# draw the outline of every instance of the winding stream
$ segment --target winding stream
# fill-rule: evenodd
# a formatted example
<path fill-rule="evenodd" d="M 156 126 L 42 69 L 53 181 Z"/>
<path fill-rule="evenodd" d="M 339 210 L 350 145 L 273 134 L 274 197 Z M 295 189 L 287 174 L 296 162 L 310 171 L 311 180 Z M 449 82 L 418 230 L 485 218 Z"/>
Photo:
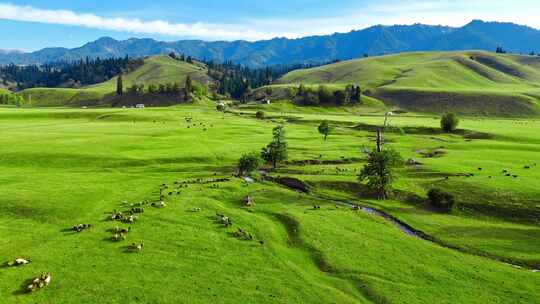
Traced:
<path fill-rule="evenodd" d="M 487 254 L 481 254 L 472 252 L 468 252 L 463 250 L 457 246 L 442 241 L 421 231 L 416 229 L 393 216 L 383 211 L 367 206 L 362 206 L 345 201 L 341 201 L 319 195 L 316 195 L 310 192 L 310 196 L 344 206 L 350 207 L 354 210 L 358 210 L 370 215 L 381 217 L 398 228 L 402 232 L 411 237 L 428 241 L 443 247 L 461 252 L 461 253 L 484 257 L 518 269 L 523 269 L 535 273 L 540 273 L 540 270 L 524 266 L 517 265 L 510 263 L 502 258 L 494 257 Z M 260 171 L 266 181 L 269 181 L 283 186 L 268 176 L 266 171 Z"/>

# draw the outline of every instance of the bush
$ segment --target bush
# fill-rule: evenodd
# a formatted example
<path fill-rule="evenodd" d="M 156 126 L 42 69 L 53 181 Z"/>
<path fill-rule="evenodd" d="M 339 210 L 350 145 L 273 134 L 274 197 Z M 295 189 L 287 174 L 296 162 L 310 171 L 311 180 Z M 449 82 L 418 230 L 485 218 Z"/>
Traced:
<path fill-rule="evenodd" d="M 449 113 L 442 116 L 440 124 L 441 124 L 441 128 L 444 132 L 451 133 L 456 130 L 457 127 L 459 123 L 459 120 L 456 115 L 452 113 Z"/>
<path fill-rule="evenodd" d="M 436 208 L 449 211 L 450 210 L 451 210 L 455 202 L 454 197 L 453 195 L 442 190 L 438 188 L 434 188 L 428 191 L 428 201 L 430 205 Z"/>
<path fill-rule="evenodd" d="M 259 153 L 249 153 L 247 154 L 243 154 L 238 163 L 238 171 L 239 175 L 243 176 L 248 174 L 252 172 L 258 168 L 260 166 L 261 160 L 258 154 Z"/>
<path fill-rule="evenodd" d="M 256 118 L 259 119 L 265 119 L 265 115 L 266 116 L 264 112 L 263 111 L 259 111 L 257 112 L 256 113 Z"/>

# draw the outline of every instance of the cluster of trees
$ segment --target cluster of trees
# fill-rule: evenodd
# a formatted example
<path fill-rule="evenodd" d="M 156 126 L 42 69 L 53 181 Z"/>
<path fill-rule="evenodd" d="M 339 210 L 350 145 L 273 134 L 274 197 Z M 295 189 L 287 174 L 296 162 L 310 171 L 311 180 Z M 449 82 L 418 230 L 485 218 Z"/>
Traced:
<path fill-rule="evenodd" d="M 273 130 L 273 134 L 272 141 L 267 146 L 262 149 L 260 154 L 253 152 L 242 155 L 237 166 L 239 176 L 244 176 L 251 173 L 259 167 L 263 161 L 271 165 L 275 170 L 280 162 L 287 160 L 288 156 L 288 146 L 285 135 L 285 130 L 283 125 L 278 125 Z"/>
<path fill-rule="evenodd" d="M 24 99 L 22 96 L 15 94 L 10 94 L 0 94 L 0 104 L 7 105 L 14 105 L 18 107 L 22 106 L 24 103 Z"/>
<path fill-rule="evenodd" d="M 361 98 L 362 92 L 360 86 L 349 85 L 343 90 L 332 90 L 323 85 L 320 86 L 316 89 L 307 87 L 302 84 L 296 89 L 289 92 L 290 97 L 294 99 L 298 103 L 304 105 L 344 105 L 359 104 L 362 102 Z"/>
<path fill-rule="evenodd" d="M 252 93 L 252 89 L 271 84 L 274 80 L 279 78 L 292 70 L 301 69 L 312 67 L 312 65 L 279 65 L 255 69 L 232 63 L 232 62 L 219 63 L 211 62 L 205 62 L 208 67 L 208 72 L 209 76 L 217 81 L 217 93 L 223 95 L 228 96 L 235 99 L 244 100 Z"/>
<path fill-rule="evenodd" d="M 323 64 L 305 64 L 277 65 L 260 68 L 251 68 L 228 61 L 222 63 L 218 63 L 214 61 L 198 60 L 203 63 L 208 67 L 208 75 L 217 82 L 216 92 L 221 95 L 240 100 L 245 100 L 251 94 L 252 89 L 271 84 L 274 80 L 279 78 L 289 72 L 294 70 L 312 68 Z M 170 53 L 169 57 L 189 63 L 193 63 L 196 61 L 192 57 L 181 54 Z"/>
<path fill-rule="evenodd" d="M 497 47 L 495 52 L 498 54 L 505 54 L 508 52 L 501 46 L 499 46 Z M 534 52 L 536 51 L 532 51 L 527 55 L 534 56 L 540 56 L 540 53 Z M 519 54 L 525 54 L 523 53 L 519 52 L 521 53 Z"/>
<path fill-rule="evenodd" d="M 499 45 L 496 49 L 496 53 L 499 54 L 505 54 L 507 53 L 505 49 L 504 51 L 504 48 L 500 46 Z"/>
<path fill-rule="evenodd" d="M 127 88 L 127 93 L 130 94 L 142 95 L 147 94 L 157 94 L 178 95 L 182 95 L 186 101 L 190 101 L 194 95 L 199 98 L 208 94 L 207 88 L 192 81 L 191 77 L 187 75 L 183 88 L 178 82 L 159 84 L 150 84 L 146 86 L 143 84 L 134 84 Z M 120 74 L 117 79 L 117 85 L 116 94 L 119 96 L 125 95 L 122 75 Z"/>
<path fill-rule="evenodd" d="M 118 58 L 102 59 L 98 58 L 94 59 L 86 59 L 73 62 L 59 62 L 42 65 L 31 65 L 23 66 L 11 64 L 10 65 L 0 66 L 0 76 L 6 81 L 16 83 L 19 90 L 35 87 L 76 87 L 94 84 L 109 80 L 124 71 L 129 71 L 134 69 L 143 64 L 143 59 L 132 59 L 128 57 Z"/>
<path fill-rule="evenodd" d="M 358 178 L 360 182 L 365 182 L 366 187 L 374 193 L 380 199 L 387 199 L 392 183 L 397 179 L 396 169 L 404 164 L 403 159 L 399 152 L 391 148 L 384 148 L 382 144 L 383 133 L 383 129 L 377 130 L 377 144 L 375 148 L 367 154 L 367 162 L 361 170 Z M 284 126 L 280 125 L 273 129 L 273 137 L 271 142 L 267 146 L 263 148 L 260 154 L 253 152 L 242 155 L 238 162 L 237 168 L 239 176 L 244 176 L 249 174 L 254 171 L 265 161 L 275 169 L 279 163 L 287 159 L 288 155 L 288 145 L 285 136 Z M 439 188 L 433 188 L 428 191 L 427 203 L 434 208 L 443 211 L 450 212 L 455 203 L 455 199 L 453 195 Z M 327 121 L 321 121 L 317 129 L 319 133 L 323 135 L 325 140 L 333 128 Z M 455 130 L 459 121 L 454 114 L 447 114 L 442 117 L 441 121 L 448 121 L 451 126 L 445 130 Z M 445 124 L 441 123 L 444 130 Z"/>
<path fill-rule="evenodd" d="M 171 58 L 186 62 L 191 64 L 195 63 L 194 62 L 193 58 L 191 56 L 187 56 L 183 54 L 176 54 L 175 52 L 171 52 L 169 55 Z"/>

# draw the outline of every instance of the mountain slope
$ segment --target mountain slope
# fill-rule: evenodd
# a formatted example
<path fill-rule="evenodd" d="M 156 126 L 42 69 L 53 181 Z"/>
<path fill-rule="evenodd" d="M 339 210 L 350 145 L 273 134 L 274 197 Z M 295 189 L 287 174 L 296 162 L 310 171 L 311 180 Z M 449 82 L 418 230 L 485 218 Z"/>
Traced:
<path fill-rule="evenodd" d="M 0 64 L 14 63 L 19 64 L 41 63 L 64 60 L 73 60 L 88 57 L 116 57 L 128 55 L 132 57 L 142 57 L 152 55 L 167 54 L 173 51 L 202 59 L 213 60 L 220 62 L 230 61 L 256 67 L 278 64 L 309 63 L 322 63 L 337 59 L 344 60 L 361 57 L 365 54 L 376 55 L 416 51 L 435 51 L 468 50 L 473 49 L 493 51 L 500 45 L 509 51 L 519 53 L 540 52 L 540 31 L 529 27 L 508 23 L 486 22 L 476 20 L 460 28 L 455 28 L 440 26 L 431 26 L 418 24 L 406 26 L 399 25 L 391 26 L 375 26 L 362 30 L 323 36 L 314 36 L 297 39 L 277 38 L 270 40 L 252 42 L 242 41 L 223 42 L 225 41 L 210 42 L 195 40 L 189 40 L 173 42 L 163 42 L 150 39 L 131 39 L 120 41 L 105 37 L 75 49 L 57 48 L 48 48 L 32 53 L 9 52 L 4 54 L 0 52 Z"/>
<path fill-rule="evenodd" d="M 143 84 L 145 85 L 154 84 L 179 83 L 182 87 L 188 75 L 195 81 L 207 85 L 211 82 L 205 66 L 201 64 L 191 64 L 173 59 L 168 56 L 158 56 L 146 58 L 143 65 L 131 72 L 123 76 L 123 84 L 125 89 L 135 84 Z M 34 88 L 25 90 L 21 93 L 29 103 L 30 106 L 66 106 L 95 105 L 99 104 L 104 97 L 115 93 L 116 88 L 117 76 L 107 81 L 99 84 L 89 86 L 79 89 L 53 88 Z"/>
<path fill-rule="evenodd" d="M 538 99 L 540 95 L 540 58 L 531 56 L 503 55 L 477 51 L 467 52 L 429 52 L 392 55 L 347 61 L 311 69 L 293 71 L 280 79 L 279 83 L 297 85 L 301 83 L 313 85 L 326 84 L 334 84 L 338 85 L 357 84 L 364 88 L 365 93 L 382 100 L 387 104 L 415 111 L 440 112 L 449 111 L 471 114 L 520 115 L 534 115 L 539 113 Z"/>

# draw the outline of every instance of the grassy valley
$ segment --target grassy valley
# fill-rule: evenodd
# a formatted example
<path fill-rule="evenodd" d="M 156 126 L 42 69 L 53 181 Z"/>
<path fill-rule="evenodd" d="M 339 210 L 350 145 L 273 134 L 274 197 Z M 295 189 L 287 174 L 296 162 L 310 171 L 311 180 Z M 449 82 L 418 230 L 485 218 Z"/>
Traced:
<path fill-rule="evenodd" d="M 385 147 L 395 148 L 406 158 L 415 158 L 420 164 L 399 169 L 395 197 L 380 202 L 365 195 L 356 175 L 365 162 L 360 148 L 374 146 L 374 134 L 370 126 L 381 126 L 385 118 L 374 110 L 368 116 L 346 110 L 322 108 L 317 112 L 303 107 L 243 106 L 224 113 L 216 111 L 212 101 L 166 108 L 138 109 L 0 109 L 1 127 L 7 135 L 0 139 L 3 152 L 1 157 L 3 201 L 0 205 L 0 261 L 22 256 L 31 259 L 31 264 L 14 268 L 0 268 L 0 296 L 6 303 L 139 302 L 166 303 L 188 298 L 190 303 L 207 303 L 210 298 L 220 303 L 256 302 L 261 303 L 456 303 L 539 303 L 540 276 L 530 270 L 540 268 L 539 194 L 536 185 L 540 167 L 523 168 L 538 161 L 540 120 L 462 118 L 463 134 L 444 134 L 438 131 L 438 116 L 393 116 L 390 125 L 401 128 L 405 133 L 386 133 Z M 267 168 L 270 177 L 294 177 L 308 184 L 308 193 L 297 192 L 255 172 L 252 182 L 231 175 L 242 152 L 258 151 L 270 141 L 272 126 L 284 124 L 289 147 L 289 160 L 274 171 Z M 455 194 L 458 203 L 450 214 L 429 209 L 424 202 L 427 190 L 436 185 Z M 113 210 L 127 210 L 140 201 L 158 202 L 161 186 L 166 184 L 164 209 L 146 205 L 136 222 L 126 225 L 109 219 Z M 408 235 L 387 219 L 368 212 L 351 210 L 350 203 L 380 210 L 428 236 L 429 240 Z M 37 273 L 52 272 L 52 284 L 40 292 L 25 294 L 23 282 Z M 335 128 L 325 143 L 316 129 L 321 120 L 329 120 Z M 125 241 L 116 242 L 112 239 L 116 226 L 132 228 Z M 441 148 L 447 152 L 438 158 L 423 157 L 418 150 Z M 240 228 L 250 232 L 254 240 L 238 239 L 233 232 Z M 216 213 L 231 217 L 234 226 L 226 228 L 218 220 Z M 70 228 L 79 222 L 93 225 L 79 234 Z M 144 250 L 134 253 L 127 248 L 133 242 L 144 242 Z M 249 194 L 255 205 L 246 208 L 242 200 Z M 255 111 L 266 110 L 266 119 L 255 119 Z M 503 168 L 520 176 L 515 178 L 502 175 Z M 470 178 L 461 174 L 474 173 Z"/>
<path fill-rule="evenodd" d="M 19 93 L 26 98 L 23 107 L 0 106 L 1 147 L 0 160 L 0 264 L 21 256 L 30 262 L 24 266 L 0 266 L 0 300 L 7 303 L 258 303 L 540 303 L 540 199 L 539 135 L 540 58 L 471 51 L 467 52 L 410 53 L 361 59 L 290 72 L 269 86 L 254 89 L 251 95 L 270 102 L 242 102 L 205 96 L 169 107 L 125 108 L 108 103 L 115 94 L 117 78 L 82 88 L 32 88 Z M 146 58 L 140 67 L 123 75 L 124 87 L 140 84 L 184 83 L 188 75 L 198 84 L 213 85 L 206 66 L 160 56 Z M 406 163 L 392 170 L 395 180 L 387 198 L 378 200 L 358 177 L 369 159 L 367 152 L 376 147 L 378 129 L 383 129 L 382 150 L 394 149 Z M 315 90 L 321 85 L 339 91 L 352 84 L 362 87 L 361 103 L 344 106 L 303 106 L 294 102 L 287 91 L 302 84 Z M 275 167 L 263 162 L 247 176 L 237 175 L 238 158 L 249 152 L 259 155 L 272 139 L 274 127 L 283 125 L 289 156 Z M 428 191 L 439 187 L 456 199 L 452 209 L 438 210 L 428 203 Z M 451 132 L 441 131 L 440 115 L 448 111 L 459 113 L 459 127 Z M 51 283 L 35 293 L 26 290 L 31 278 L 50 271 Z M 324 140 L 319 127 L 324 120 L 329 126 L 328 140 Z M 405 109 L 388 116 L 388 110 Z"/>

